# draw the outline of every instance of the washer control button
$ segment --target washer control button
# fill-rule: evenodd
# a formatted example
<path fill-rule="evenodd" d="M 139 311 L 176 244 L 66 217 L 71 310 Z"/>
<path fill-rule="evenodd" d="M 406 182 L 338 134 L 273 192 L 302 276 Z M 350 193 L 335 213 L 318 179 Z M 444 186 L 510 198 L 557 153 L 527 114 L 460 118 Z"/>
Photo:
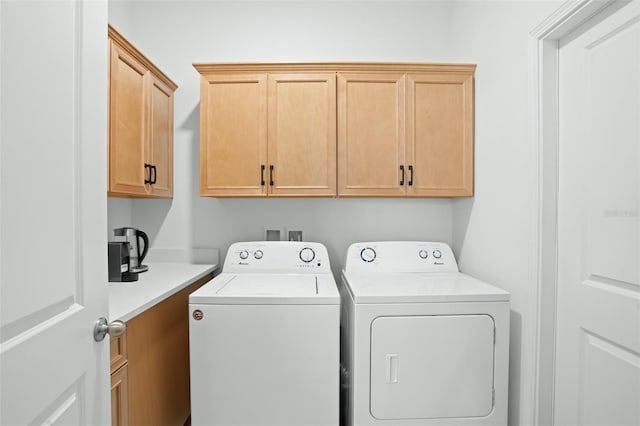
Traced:
<path fill-rule="evenodd" d="M 300 251 L 299 256 L 302 261 L 306 263 L 313 261 L 315 257 L 315 253 L 313 249 L 309 247 L 305 247 Z"/>
<path fill-rule="evenodd" d="M 418 254 L 421 259 L 427 259 L 428 255 L 428 254 L 427 250 L 421 249 Z"/>
<path fill-rule="evenodd" d="M 244 250 L 242 250 L 239 254 L 240 259 L 245 260 L 249 257 L 249 255 L 248 251 Z"/>
<path fill-rule="evenodd" d="M 368 263 L 373 262 L 376 258 L 376 253 L 374 249 L 370 247 L 365 247 L 367 248 L 362 249 L 360 255 L 360 256 L 363 261 Z"/>
<path fill-rule="evenodd" d="M 442 257 L 442 254 L 440 250 L 436 249 L 437 250 L 433 250 L 433 254 L 434 258 L 439 259 Z"/>
<path fill-rule="evenodd" d="M 257 259 L 261 259 L 263 256 L 263 252 L 260 250 L 256 250 L 254 253 L 254 258 Z"/>

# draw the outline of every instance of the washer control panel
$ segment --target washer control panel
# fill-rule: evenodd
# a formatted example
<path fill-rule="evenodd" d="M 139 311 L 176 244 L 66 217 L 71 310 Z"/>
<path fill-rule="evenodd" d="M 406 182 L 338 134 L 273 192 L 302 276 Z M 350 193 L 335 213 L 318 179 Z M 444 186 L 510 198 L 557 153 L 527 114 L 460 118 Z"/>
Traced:
<path fill-rule="evenodd" d="M 353 244 L 349 247 L 345 264 L 345 271 L 354 273 L 395 272 L 458 272 L 457 263 L 451 249 L 446 243 L 438 242 L 423 242 L 388 241 L 384 242 L 365 242 Z"/>
<path fill-rule="evenodd" d="M 325 246 L 319 243 L 309 242 L 263 241 L 256 242 L 244 242 L 232 244 L 228 249 L 222 272 L 279 273 L 330 273 L 331 271 L 327 250 Z"/>

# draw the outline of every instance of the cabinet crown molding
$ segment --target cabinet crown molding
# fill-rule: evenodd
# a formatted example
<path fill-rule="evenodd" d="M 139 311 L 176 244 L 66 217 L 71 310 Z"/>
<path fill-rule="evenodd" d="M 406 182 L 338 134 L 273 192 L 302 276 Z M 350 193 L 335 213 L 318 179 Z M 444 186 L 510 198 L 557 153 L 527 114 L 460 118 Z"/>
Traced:
<path fill-rule="evenodd" d="M 461 74 L 475 74 L 476 64 L 430 63 L 404 62 L 312 62 L 304 63 L 300 62 L 288 63 L 282 63 L 193 63 L 194 68 L 202 75 L 233 72 L 316 72 L 320 71 L 331 72 L 356 72 L 360 73 L 367 72 L 373 73 L 380 72 L 399 72 L 403 73 L 418 72 L 431 72 Z"/>
<path fill-rule="evenodd" d="M 174 92 L 179 86 L 174 82 L 143 54 L 138 50 L 121 34 L 112 26 L 109 23 L 108 28 L 108 37 L 122 49 L 125 51 L 149 70 L 160 80 Z"/>

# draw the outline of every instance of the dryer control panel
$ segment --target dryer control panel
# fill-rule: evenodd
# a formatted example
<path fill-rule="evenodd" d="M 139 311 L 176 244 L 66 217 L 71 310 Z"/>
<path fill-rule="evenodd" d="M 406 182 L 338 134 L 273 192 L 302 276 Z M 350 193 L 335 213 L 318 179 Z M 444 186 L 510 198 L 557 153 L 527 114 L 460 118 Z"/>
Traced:
<path fill-rule="evenodd" d="M 320 243 L 310 242 L 259 241 L 255 242 L 242 242 L 232 244 L 227 252 L 222 273 L 311 273 L 315 274 L 324 273 L 331 273 L 330 264 L 326 247 Z"/>
<path fill-rule="evenodd" d="M 418 272 L 422 273 L 437 272 L 458 272 L 457 263 L 451 249 L 446 243 L 438 242 L 394 241 L 385 241 L 383 242 L 364 242 L 352 244 L 348 250 L 345 265 L 345 271 L 352 273 L 373 273 Z"/>

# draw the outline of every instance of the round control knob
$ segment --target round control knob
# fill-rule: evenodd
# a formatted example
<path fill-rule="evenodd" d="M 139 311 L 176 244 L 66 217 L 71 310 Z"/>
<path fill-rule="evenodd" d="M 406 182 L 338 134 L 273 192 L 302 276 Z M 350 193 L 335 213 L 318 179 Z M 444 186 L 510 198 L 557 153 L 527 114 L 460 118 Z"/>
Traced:
<path fill-rule="evenodd" d="M 300 251 L 299 256 L 300 258 L 303 262 L 308 263 L 314 260 L 315 256 L 315 254 L 314 250 L 308 247 L 305 247 Z"/>
<path fill-rule="evenodd" d="M 433 254 L 434 258 L 439 259 L 443 256 L 442 255 L 441 251 L 436 249 L 437 250 L 433 250 Z"/>
<path fill-rule="evenodd" d="M 362 249 L 360 255 L 361 259 L 365 262 L 369 263 L 374 261 L 376 257 L 376 253 L 374 249 L 370 247 L 365 247 L 367 248 Z"/>
<path fill-rule="evenodd" d="M 244 250 L 239 253 L 239 257 L 243 260 L 245 260 L 247 259 L 249 255 L 248 251 Z"/>
<path fill-rule="evenodd" d="M 254 253 L 254 258 L 257 259 L 261 259 L 263 256 L 263 252 L 260 250 L 256 250 Z"/>
<path fill-rule="evenodd" d="M 418 254 L 421 259 L 427 259 L 428 255 L 428 252 L 426 250 L 422 249 L 423 250 L 420 250 Z"/>

